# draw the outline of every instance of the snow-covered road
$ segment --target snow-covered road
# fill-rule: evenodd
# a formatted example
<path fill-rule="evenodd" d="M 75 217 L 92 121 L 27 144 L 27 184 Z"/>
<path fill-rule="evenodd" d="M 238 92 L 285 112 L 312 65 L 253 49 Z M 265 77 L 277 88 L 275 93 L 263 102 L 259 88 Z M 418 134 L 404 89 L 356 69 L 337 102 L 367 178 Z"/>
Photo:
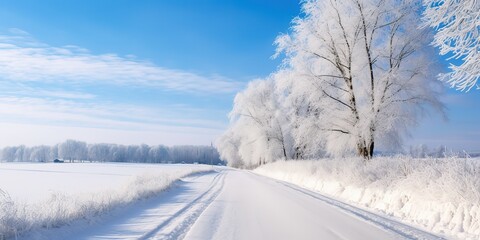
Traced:
<path fill-rule="evenodd" d="M 67 235 L 69 239 L 186 239 L 191 240 L 202 239 L 217 239 L 221 240 L 236 239 L 381 239 L 439 239 L 439 237 L 348 205 L 298 187 L 254 174 L 250 172 L 219 167 L 215 172 L 202 173 L 185 178 L 168 191 L 155 198 L 150 199 L 121 210 L 101 219 L 95 224 L 63 228 L 41 234 L 43 239 L 64 239 Z"/>

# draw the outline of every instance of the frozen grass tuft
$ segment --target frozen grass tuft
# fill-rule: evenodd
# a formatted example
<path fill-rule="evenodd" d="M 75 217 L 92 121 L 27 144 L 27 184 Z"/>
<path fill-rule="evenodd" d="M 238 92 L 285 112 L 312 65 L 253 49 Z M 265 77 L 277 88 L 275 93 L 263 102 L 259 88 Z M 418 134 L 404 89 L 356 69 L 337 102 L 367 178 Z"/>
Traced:
<path fill-rule="evenodd" d="M 301 161 L 279 161 L 261 166 L 253 171 L 259 174 L 285 181 L 334 197 L 341 200 L 388 214 L 436 233 L 445 234 L 465 239 L 469 238 L 476 239 L 480 236 L 480 159 L 451 158 L 431 159 L 414 159 L 406 157 L 391 157 L 389 158 L 376 158 L 365 164 L 362 159 L 349 158 L 345 159 L 328 159 Z"/>

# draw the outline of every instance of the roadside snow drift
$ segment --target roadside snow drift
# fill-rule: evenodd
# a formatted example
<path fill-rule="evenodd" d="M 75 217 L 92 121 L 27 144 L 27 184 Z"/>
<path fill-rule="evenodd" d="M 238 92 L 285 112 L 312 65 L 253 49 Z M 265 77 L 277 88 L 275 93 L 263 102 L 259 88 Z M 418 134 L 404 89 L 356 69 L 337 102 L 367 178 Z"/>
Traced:
<path fill-rule="evenodd" d="M 398 158 L 375 158 L 366 164 L 360 159 L 323 159 L 315 161 L 279 161 L 258 167 L 254 172 L 266 176 L 296 184 L 302 187 L 328 195 L 344 201 L 379 211 L 434 232 L 464 239 L 478 239 L 480 235 L 480 159 L 447 158 L 441 159 L 415 159 L 400 157 Z"/>
<path fill-rule="evenodd" d="M 116 208 L 124 206 L 135 201 L 153 196 L 168 188 L 172 183 L 181 178 L 194 173 L 213 170 L 210 166 L 199 165 L 124 164 L 106 163 L 46 164 L 0 163 L 0 192 L 0 239 L 15 237 L 26 232 L 42 228 L 54 228 L 66 225 L 76 220 L 93 218 Z"/>

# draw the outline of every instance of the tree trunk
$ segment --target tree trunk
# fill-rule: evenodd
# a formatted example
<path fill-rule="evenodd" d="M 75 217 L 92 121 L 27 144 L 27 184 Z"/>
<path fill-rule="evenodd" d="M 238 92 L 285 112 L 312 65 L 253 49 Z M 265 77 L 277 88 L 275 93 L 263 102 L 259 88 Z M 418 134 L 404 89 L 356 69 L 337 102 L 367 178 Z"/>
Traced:
<path fill-rule="evenodd" d="M 371 141 L 369 145 L 369 158 L 370 160 L 373 156 L 374 150 L 374 140 L 371 140 Z"/>
<path fill-rule="evenodd" d="M 283 147 L 283 152 L 285 160 L 289 160 L 288 159 L 286 151 L 284 144 Z"/>
<path fill-rule="evenodd" d="M 363 157 L 365 161 L 366 161 L 370 160 L 373 156 L 374 146 L 374 141 L 372 140 L 367 143 L 365 141 L 361 141 L 361 142 L 357 144 L 357 155 Z"/>

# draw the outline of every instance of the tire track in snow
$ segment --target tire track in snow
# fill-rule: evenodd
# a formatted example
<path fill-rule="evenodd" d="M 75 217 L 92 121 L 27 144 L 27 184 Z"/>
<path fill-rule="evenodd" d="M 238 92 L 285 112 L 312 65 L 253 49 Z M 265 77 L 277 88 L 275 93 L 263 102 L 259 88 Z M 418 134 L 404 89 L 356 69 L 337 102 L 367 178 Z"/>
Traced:
<path fill-rule="evenodd" d="M 207 190 L 173 215 L 155 228 L 141 236 L 138 240 L 155 239 L 182 239 L 188 232 L 191 227 L 198 218 L 215 199 L 219 195 L 223 188 L 225 179 L 225 173 L 221 170 L 215 177 Z"/>

